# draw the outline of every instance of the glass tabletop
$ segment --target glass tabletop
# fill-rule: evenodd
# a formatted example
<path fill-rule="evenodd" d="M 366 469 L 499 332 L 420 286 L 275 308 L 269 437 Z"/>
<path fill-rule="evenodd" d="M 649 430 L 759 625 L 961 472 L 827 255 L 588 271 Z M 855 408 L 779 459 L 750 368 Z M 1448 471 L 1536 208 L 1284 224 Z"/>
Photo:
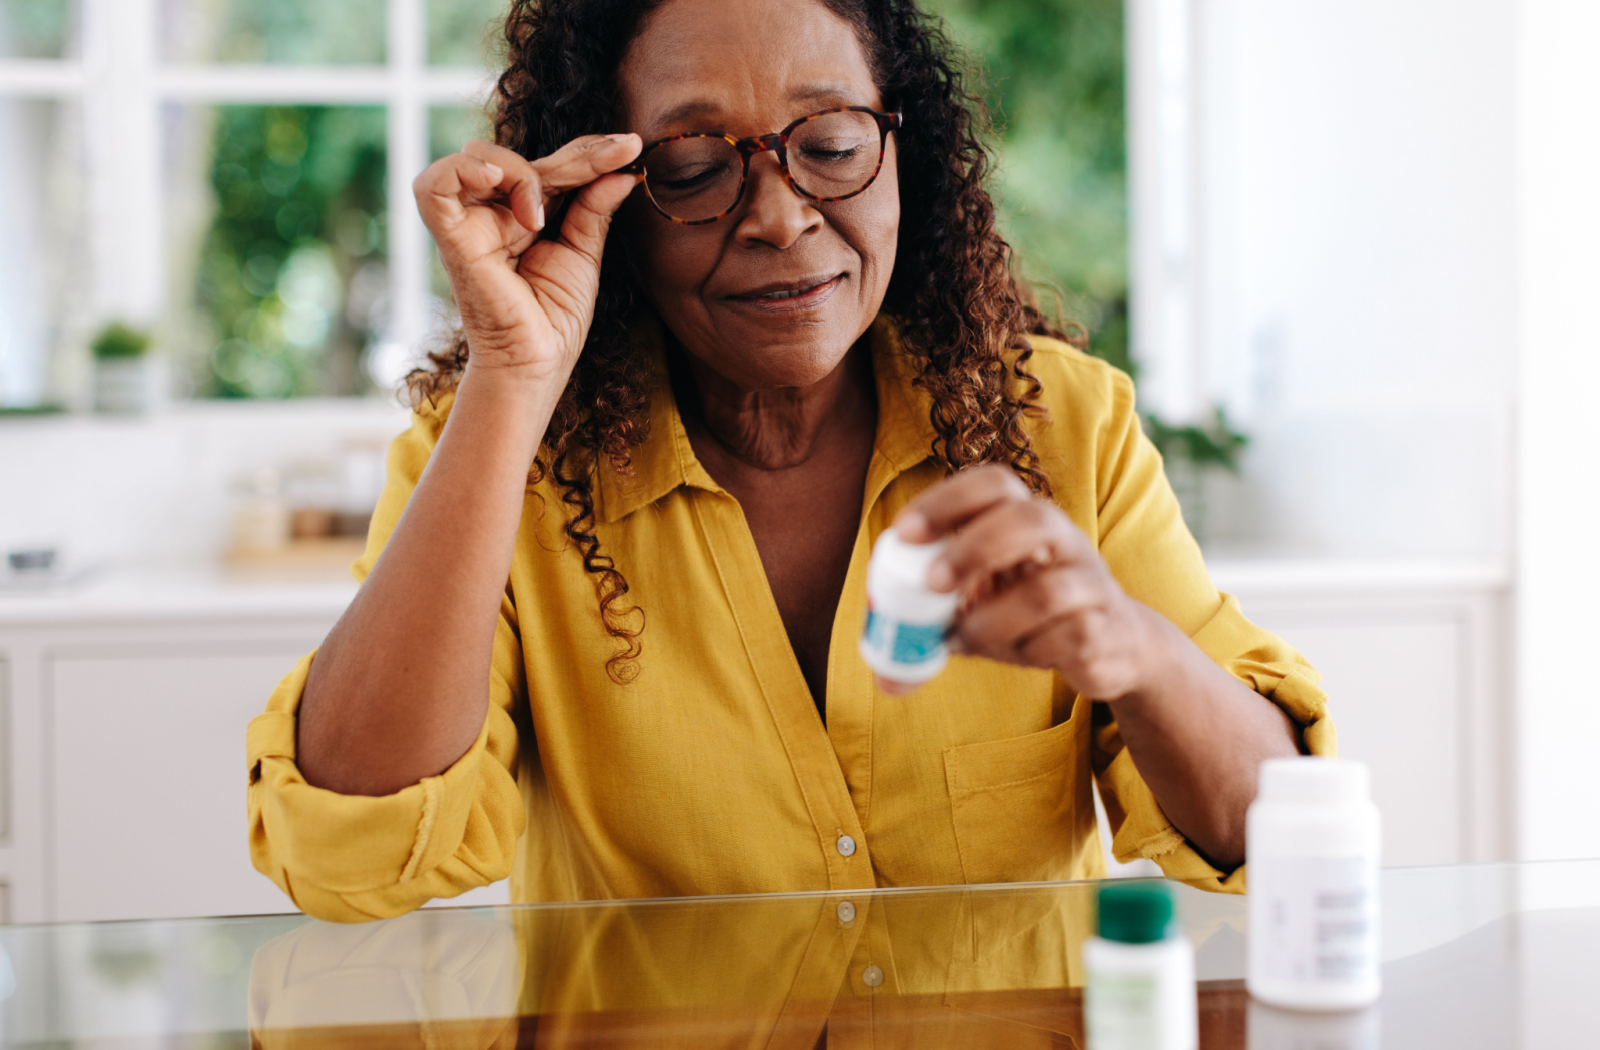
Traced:
<path fill-rule="evenodd" d="M 1054 883 L 421 911 L 390 921 L 345 926 L 290 915 L 0 928 L 0 1032 L 8 1046 L 178 1047 L 381 1046 L 456 1047 L 1047 1047 L 1082 1046 L 1081 943 L 1092 930 L 1095 883 Z M 1600 970 L 1600 860 L 1386 870 L 1382 880 L 1384 995 L 1377 1008 L 1347 1015 L 1292 1014 L 1255 1005 L 1244 991 L 1246 900 L 1178 887 L 1182 928 L 1197 949 L 1203 1047 L 1317 1048 L 1540 1047 L 1574 1044 L 1575 1034 L 1600 1030 L 1600 1003 L 1588 988 Z"/>

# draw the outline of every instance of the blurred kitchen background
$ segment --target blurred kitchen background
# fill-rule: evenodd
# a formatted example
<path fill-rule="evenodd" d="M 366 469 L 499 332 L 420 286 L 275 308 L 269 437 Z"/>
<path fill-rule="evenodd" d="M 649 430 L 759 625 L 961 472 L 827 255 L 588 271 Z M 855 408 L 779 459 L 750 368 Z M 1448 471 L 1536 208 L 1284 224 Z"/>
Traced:
<path fill-rule="evenodd" d="M 1600 777 L 1584 746 L 1600 734 L 1600 705 L 1584 668 L 1599 587 L 1587 425 L 1600 381 L 1600 341 L 1593 323 L 1600 244 L 1600 7 L 1575 0 L 930 0 L 982 74 L 998 129 L 1002 225 L 1048 305 L 1085 332 L 1090 350 L 1135 373 L 1147 422 L 1219 584 L 1324 670 L 1346 753 L 1371 762 L 1391 864 L 1600 855 Z M 0 667 L 0 920 L 39 921 L 280 910 L 287 904 L 243 856 L 243 726 L 294 658 L 315 645 L 355 590 L 347 574 L 381 483 L 384 444 L 407 424 L 395 384 L 452 322 L 447 286 L 411 201 L 410 181 L 431 160 L 488 131 L 483 109 L 499 60 L 492 31 L 506 0 L 0 0 Z"/>

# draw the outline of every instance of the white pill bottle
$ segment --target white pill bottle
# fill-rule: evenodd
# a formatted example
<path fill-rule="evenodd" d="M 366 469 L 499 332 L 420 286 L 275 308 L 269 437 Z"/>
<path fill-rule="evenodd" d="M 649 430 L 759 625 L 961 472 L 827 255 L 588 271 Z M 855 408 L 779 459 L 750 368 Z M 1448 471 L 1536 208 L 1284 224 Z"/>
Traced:
<path fill-rule="evenodd" d="M 1177 930 L 1171 886 L 1157 881 L 1114 880 L 1102 883 L 1097 892 L 1097 935 L 1084 942 L 1086 1050 L 1196 1050 L 1198 1043 L 1197 991 L 1193 945 Z"/>
<path fill-rule="evenodd" d="M 1261 765 L 1258 794 L 1247 814 L 1248 989 L 1255 998 L 1279 1008 L 1322 1011 L 1356 1009 L 1372 1004 L 1380 996 L 1379 887 L 1380 816 L 1370 797 L 1368 769 L 1360 762 L 1312 757 L 1268 760 Z"/>
<path fill-rule="evenodd" d="M 923 545 L 906 542 L 892 526 L 878 536 L 867 569 L 868 612 L 858 647 L 863 659 L 878 675 L 895 682 L 921 685 L 943 670 L 949 655 L 945 634 L 955 616 L 958 594 L 933 592 L 927 585 L 928 572 L 934 559 L 946 548 L 948 540 Z"/>

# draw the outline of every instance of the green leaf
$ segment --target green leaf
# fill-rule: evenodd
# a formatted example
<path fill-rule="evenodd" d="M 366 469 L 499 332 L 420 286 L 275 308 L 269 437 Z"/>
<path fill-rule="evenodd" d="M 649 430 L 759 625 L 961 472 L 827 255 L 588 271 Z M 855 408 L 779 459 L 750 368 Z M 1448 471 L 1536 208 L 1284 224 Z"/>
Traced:
<path fill-rule="evenodd" d="M 1143 418 L 1146 433 L 1166 461 L 1185 460 L 1198 466 L 1216 466 L 1238 474 L 1241 456 L 1250 441 L 1246 435 L 1233 429 L 1228 422 L 1223 408 L 1215 406 L 1211 422 L 1204 426 L 1168 424 L 1152 413 L 1145 414 Z"/>
<path fill-rule="evenodd" d="M 147 350 L 151 342 L 150 334 L 117 321 L 104 327 L 92 342 L 90 347 L 93 357 L 99 360 L 140 358 Z"/>

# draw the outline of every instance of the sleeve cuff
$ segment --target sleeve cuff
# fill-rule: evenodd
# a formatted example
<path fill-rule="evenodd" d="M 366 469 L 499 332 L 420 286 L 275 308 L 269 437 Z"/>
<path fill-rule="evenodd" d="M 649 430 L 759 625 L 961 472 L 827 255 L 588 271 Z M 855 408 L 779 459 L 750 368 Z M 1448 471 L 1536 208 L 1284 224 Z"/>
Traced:
<path fill-rule="evenodd" d="M 251 721 L 247 731 L 252 856 L 256 866 L 294 896 L 293 883 L 308 884 L 338 894 L 362 893 L 406 883 L 444 863 L 461 843 L 473 803 L 480 766 L 488 745 L 489 719 L 473 745 L 447 770 L 387 796 L 351 796 L 307 784 L 295 762 L 296 712 L 311 658 L 307 656 L 279 686 L 268 711 Z"/>
<path fill-rule="evenodd" d="M 1320 686 L 1320 675 L 1285 644 L 1248 623 L 1232 595 L 1224 595 L 1221 607 L 1191 640 L 1222 667 L 1282 710 L 1300 727 L 1308 752 L 1332 758 L 1337 748 L 1333 723 L 1327 715 L 1327 695 Z M 1245 865 L 1225 873 L 1208 862 L 1169 821 L 1135 767 L 1131 755 L 1117 741 L 1116 754 L 1105 772 L 1114 784 L 1126 816 L 1112 843 L 1114 857 L 1125 863 L 1141 857 L 1156 862 L 1168 878 L 1211 891 L 1243 893 L 1246 887 Z"/>

